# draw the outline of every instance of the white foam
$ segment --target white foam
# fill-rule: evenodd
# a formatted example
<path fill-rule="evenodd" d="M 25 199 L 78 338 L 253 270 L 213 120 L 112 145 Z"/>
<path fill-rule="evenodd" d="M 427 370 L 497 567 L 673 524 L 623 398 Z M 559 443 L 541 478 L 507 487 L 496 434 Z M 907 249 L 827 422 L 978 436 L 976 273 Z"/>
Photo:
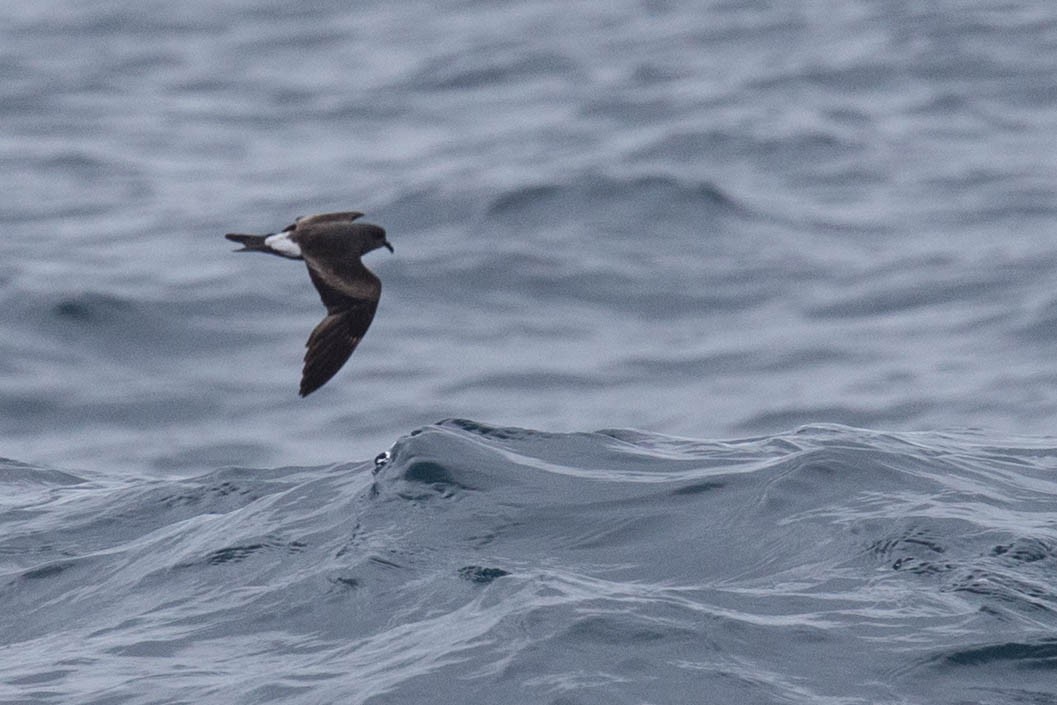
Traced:
<path fill-rule="evenodd" d="M 265 246 L 274 251 L 288 257 L 301 257 L 301 252 L 300 248 L 295 242 L 291 240 L 289 232 L 281 232 L 267 237 L 264 241 Z"/>

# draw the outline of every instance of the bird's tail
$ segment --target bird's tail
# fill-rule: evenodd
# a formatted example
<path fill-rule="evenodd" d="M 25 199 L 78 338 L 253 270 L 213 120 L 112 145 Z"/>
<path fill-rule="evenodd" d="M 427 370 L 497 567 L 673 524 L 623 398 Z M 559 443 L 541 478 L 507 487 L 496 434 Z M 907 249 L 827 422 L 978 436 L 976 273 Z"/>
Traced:
<path fill-rule="evenodd" d="M 272 252 L 265 244 L 265 240 L 267 236 L 263 235 L 229 233 L 225 235 L 227 239 L 243 245 L 242 249 L 236 251 L 255 251 Z"/>

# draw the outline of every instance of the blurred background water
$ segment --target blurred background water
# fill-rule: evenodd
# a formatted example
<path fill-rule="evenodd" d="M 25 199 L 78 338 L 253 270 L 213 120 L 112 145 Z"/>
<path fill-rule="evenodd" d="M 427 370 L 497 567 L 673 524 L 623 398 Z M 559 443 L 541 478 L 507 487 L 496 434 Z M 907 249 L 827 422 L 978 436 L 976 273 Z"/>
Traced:
<path fill-rule="evenodd" d="M 0 591 L 9 605 L 0 652 L 2 702 L 426 702 L 469 694 L 478 702 L 1057 702 L 1054 600 L 1057 513 L 1052 513 L 1057 331 L 1057 6 L 1038 1 L 605 2 L 140 2 L 47 0 L 0 5 L 0 449 L 5 457 Z M 308 400 L 296 397 L 303 345 L 323 309 L 300 263 L 231 254 L 225 231 L 273 232 L 300 214 L 356 208 L 387 229 L 397 252 L 368 256 L 385 289 L 374 325 L 344 371 Z M 369 459 L 398 442 L 376 475 Z"/>

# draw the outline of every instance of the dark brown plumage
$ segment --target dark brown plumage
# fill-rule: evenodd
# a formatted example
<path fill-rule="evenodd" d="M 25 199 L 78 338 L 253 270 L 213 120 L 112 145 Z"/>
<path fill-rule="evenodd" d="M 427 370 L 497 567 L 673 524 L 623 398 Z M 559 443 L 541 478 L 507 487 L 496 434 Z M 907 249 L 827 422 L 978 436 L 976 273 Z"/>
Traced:
<path fill-rule="evenodd" d="M 372 322 L 381 293 L 381 281 L 361 262 L 361 256 L 381 246 L 393 251 L 382 228 L 368 223 L 353 223 L 363 214 L 358 212 L 338 212 L 301 217 L 278 233 L 266 235 L 227 234 L 226 238 L 243 245 L 242 251 L 260 251 L 292 259 L 302 259 L 328 313 L 308 337 L 300 390 L 301 397 L 307 396 L 331 379 L 350 357 Z"/>

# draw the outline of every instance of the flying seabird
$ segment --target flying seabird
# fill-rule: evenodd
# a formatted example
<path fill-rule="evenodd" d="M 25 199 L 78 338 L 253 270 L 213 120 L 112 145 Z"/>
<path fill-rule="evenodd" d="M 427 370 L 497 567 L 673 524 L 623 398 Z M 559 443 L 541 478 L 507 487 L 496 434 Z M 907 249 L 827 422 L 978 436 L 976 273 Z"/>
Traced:
<path fill-rule="evenodd" d="M 299 395 L 307 396 L 331 379 L 349 358 L 367 330 L 374 316 L 381 293 L 381 281 L 361 262 L 361 256 L 382 246 L 394 252 L 383 228 L 369 223 L 353 223 L 364 214 L 354 211 L 329 213 L 300 217 L 280 232 L 264 235 L 229 233 L 225 237 L 244 246 L 241 251 L 259 251 L 306 262 L 309 275 L 328 312 L 308 337 Z"/>

